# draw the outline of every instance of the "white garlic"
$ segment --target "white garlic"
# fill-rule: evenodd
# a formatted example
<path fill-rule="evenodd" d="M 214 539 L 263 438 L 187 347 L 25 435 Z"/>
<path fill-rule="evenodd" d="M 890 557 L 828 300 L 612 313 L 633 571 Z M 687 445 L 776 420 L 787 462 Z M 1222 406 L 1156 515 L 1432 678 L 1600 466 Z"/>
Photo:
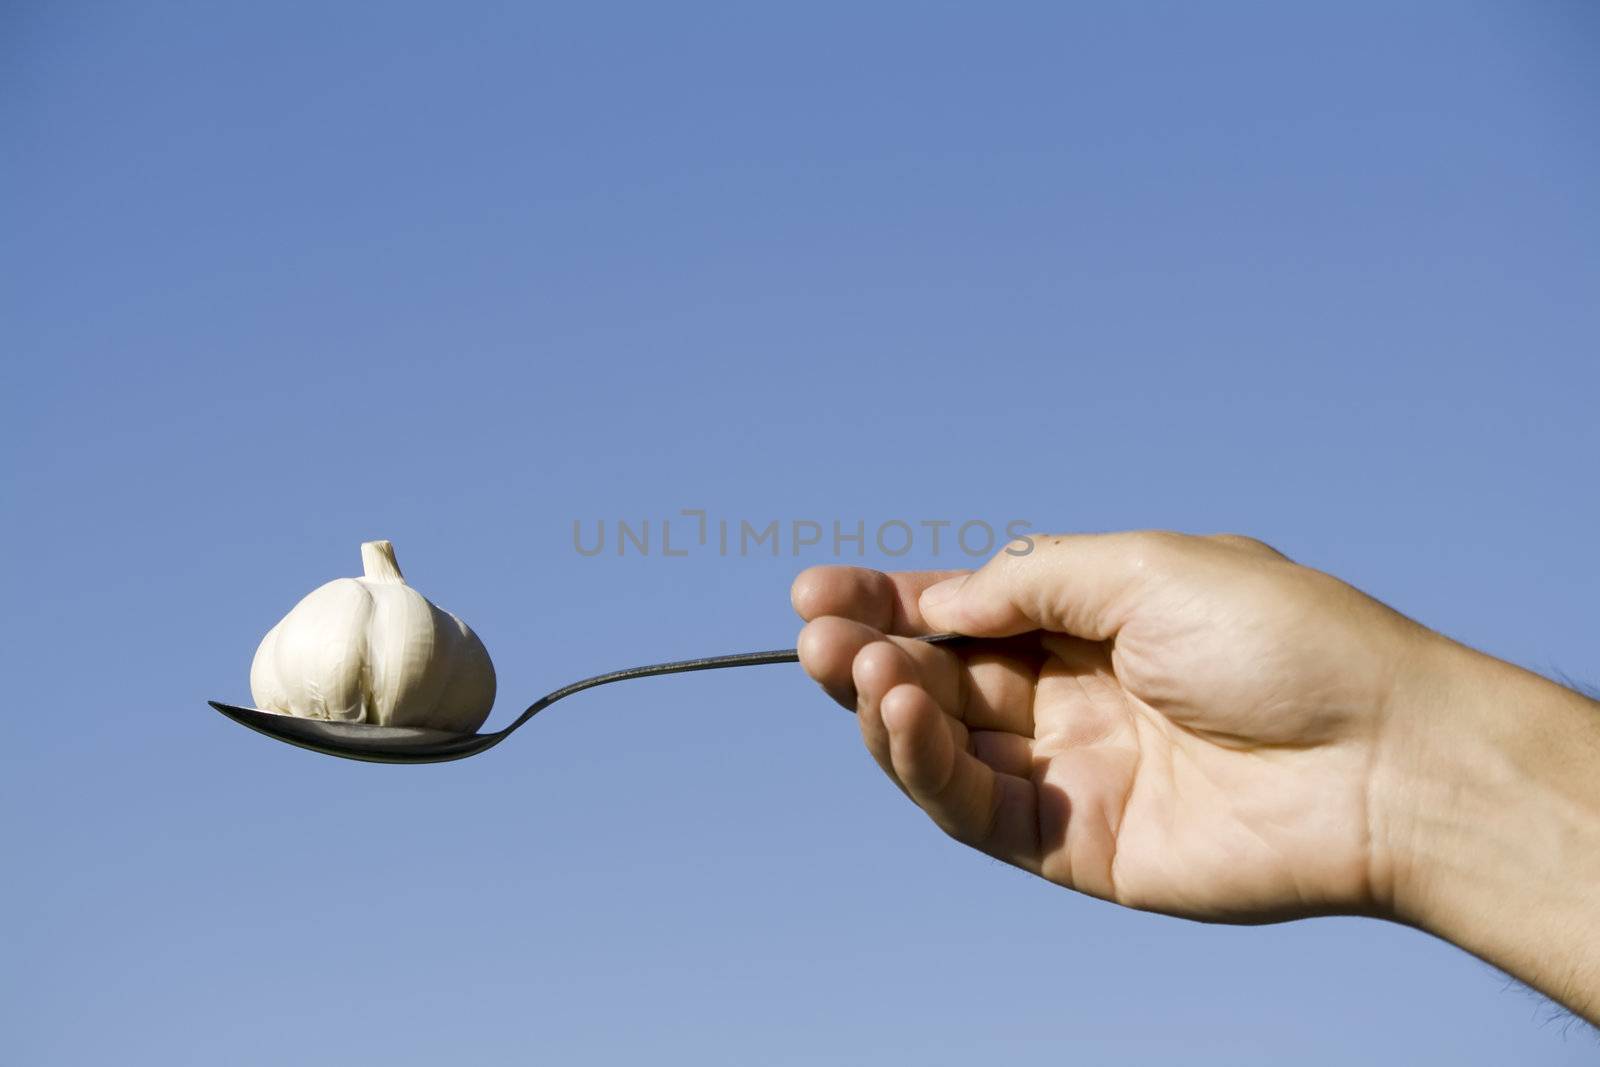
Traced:
<path fill-rule="evenodd" d="M 303 598 L 264 638 L 252 662 L 250 684 L 256 706 L 261 709 L 307 718 L 429 728 L 467 732 L 482 726 L 492 706 L 496 687 L 494 668 L 481 641 L 460 619 L 436 606 L 405 583 L 388 540 L 362 543 L 363 577 L 331 580 Z"/>

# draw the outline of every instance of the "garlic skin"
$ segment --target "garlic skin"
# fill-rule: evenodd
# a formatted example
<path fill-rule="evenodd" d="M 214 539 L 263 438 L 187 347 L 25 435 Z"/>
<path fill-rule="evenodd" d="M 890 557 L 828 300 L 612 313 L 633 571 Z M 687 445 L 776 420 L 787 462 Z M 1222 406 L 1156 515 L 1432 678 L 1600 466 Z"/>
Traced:
<path fill-rule="evenodd" d="M 304 597 L 263 639 L 252 662 L 250 682 L 256 708 L 305 718 L 472 732 L 487 719 L 497 689 L 493 665 L 481 641 L 459 618 L 439 608 L 405 583 L 389 540 L 362 543 L 363 577 L 331 580 Z"/>

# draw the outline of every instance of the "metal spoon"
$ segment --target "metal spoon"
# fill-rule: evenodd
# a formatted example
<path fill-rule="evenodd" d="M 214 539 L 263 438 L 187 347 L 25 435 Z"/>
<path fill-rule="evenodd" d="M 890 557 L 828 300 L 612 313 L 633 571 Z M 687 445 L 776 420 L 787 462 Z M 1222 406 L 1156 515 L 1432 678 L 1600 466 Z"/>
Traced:
<path fill-rule="evenodd" d="M 486 733 L 462 733 L 413 727 L 397 727 L 353 722 L 310 719 L 209 701 L 211 707 L 235 722 L 280 741 L 320 753 L 360 761 L 401 764 L 415 764 L 445 762 L 477 755 L 500 743 L 547 706 L 583 690 L 622 680 L 731 667 L 798 662 L 797 649 L 783 649 L 669 662 L 614 671 L 572 683 L 541 697 L 504 729 Z M 944 634 L 921 639 L 931 644 L 944 644 L 964 639 L 959 635 Z"/>

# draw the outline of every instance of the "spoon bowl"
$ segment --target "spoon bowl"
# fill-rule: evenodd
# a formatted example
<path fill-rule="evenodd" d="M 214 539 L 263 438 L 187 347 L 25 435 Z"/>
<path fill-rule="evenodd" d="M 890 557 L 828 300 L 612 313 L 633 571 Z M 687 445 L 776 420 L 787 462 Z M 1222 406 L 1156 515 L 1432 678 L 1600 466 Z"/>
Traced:
<path fill-rule="evenodd" d="M 482 733 L 461 733 L 414 727 L 401 727 L 353 722 L 310 719 L 213 701 L 208 702 L 214 709 L 235 722 L 281 742 L 328 755 L 366 762 L 413 764 L 446 762 L 477 755 L 499 744 L 547 706 L 583 690 L 621 680 L 732 667 L 798 662 L 797 649 L 782 649 L 668 662 L 613 671 L 569 684 L 538 699 L 504 729 Z M 943 634 L 921 639 L 931 644 L 945 644 L 965 640 L 958 635 Z"/>
<path fill-rule="evenodd" d="M 460 733 L 422 728 L 385 726 L 365 723 L 302 718 L 281 713 L 209 701 L 210 706 L 233 721 L 274 739 L 316 752 L 369 762 L 412 763 L 440 762 L 463 758 L 492 747 L 506 731 L 487 733 Z"/>

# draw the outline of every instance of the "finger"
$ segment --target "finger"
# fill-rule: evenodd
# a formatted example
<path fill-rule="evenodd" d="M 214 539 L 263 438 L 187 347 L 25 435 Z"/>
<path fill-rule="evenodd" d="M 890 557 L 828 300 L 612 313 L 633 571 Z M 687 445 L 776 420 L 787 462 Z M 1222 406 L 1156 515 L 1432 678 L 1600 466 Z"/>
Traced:
<path fill-rule="evenodd" d="M 905 790 L 891 759 L 889 736 L 881 715 L 881 699 L 899 685 L 921 685 L 918 667 L 897 643 L 881 637 L 860 650 L 852 667 L 853 684 L 857 692 L 856 712 L 863 741 L 876 762 L 896 786 Z M 968 729 L 958 721 L 955 732 L 959 746 L 966 747 L 968 743 Z"/>
<path fill-rule="evenodd" d="M 791 599 L 796 612 L 807 621 L 830 615 L 853 619 L 884 632 L 907 636 L 924 636 L 934 632 L 926 626 L 918 606 L 918 598 L 924 589 L 964 571 L 901 572 L 891 575 L 880 571 L 848 566 L 827 565 L 809 568 L 796 577 L 791 590 Z"/>
<path fill-rule="evenodd" d="M 898 685 L 881 699 L 881 716 L 889 735 L 892 766 L 907 793 L 939 826 L 956 839 L 1022 868 L 1038 872 L 1039 848 L 1036 789 L 1031 782 L 1008 774 L 998 774 L 958 743 L 957 722 L 945 714 L 924 689 L 914 685 Z"/>
<path fill-rule="evenodd" d="M 949 652 L 914 639 L 886 637 L 880 630 L 854 620 L 825 615 L 808 623 L 799 636 L 797 650 L 802 666 L 836 701 L 853 710 L 857 705 L 857 692 L 852 672 L 856 657 L 862 649 L 874 643 L 884 643 L 892 650 L 897 648 L 910 665 L 908 671 L 903 663 L 896 679 L 933 685 L 954 703 L 965 684 L 962 661 Z"/>
<path fill-rule="evenodd" d="M 945 711 L 972 729 L 999 730 L 1032 737 L 1035 681 L 1046 653 L 1036 639 L 996 643 L 958 650 L 905 638 L 889 638 L 918 667 L 915 677 Z"/>
<path fill-rule="evenodd" d="M 861 649 L 872 642 L 885 640 L 880 631 L 852 620 L 829 616 L 810 621 L 802 630 L 797 640 L 798 661 L 806 671 L 835 701 L 852 710 L 856 709 L 857 695 L 852 676 L 852 664 Z"/>
<path fill-rule="evenodd" d="M 1012 647 L 1016 642 L 986 643 L 970 650 L 951 654 L 948 649 L 938 649 L 955 656 L 961 665 L 957 678 L 957 693 L 947 702 L 940 691 L 930 690 L 940 704 L 963 721 L 972 730 L 998 731 L 1031 738 L 1035 732 L 1036 681 L 1047 652 L 1036 639 L 1029 639 L 1025 646 Z"/>
<path fill-rule="evenodd" d="M 879 636 L 861 649 L 852 668 L 853 679 L 858 687 L 858 703 L 861 696 L 866 696 L 875 703 L 897 685 L 910 684 L 924 688 L 942 708 L 951 709 L 951 701 L 962 695 L 967 683 L 956 679 L 965 669 L 960 660 L 948 653 L 912 639 Z M 960 743 L 965 746 L 969 727 L 957 715 L 951 714 L 959 728 Z M 941 656 L 949 662 L 931 663 Z"/>
<path fill-rule="evenodd" d="M 897 786 L 904 788 L 893 766 L 888 732 L 881 715 L 881 699 L 896 686 L 917 683 L 916 669 L 904 652 L 886 639 L 868 644 L 859 651 L 852 665 L 852 683 L 857 693 L 856 713 L 863 741 L 876 762 Z"/>
<path fill-rule="evenodd" d="M 1178 566 L 1197 538 L 1162 532 L 1041 537 L 1032 539 L 1030 552 L 1016 556 L 1011 545 L 969 576 L 957 576 L 923 590 L 919 605 L 923 621 L 932 628 L 986 637 L 1002 637 L 1040 628 L 1100 641 L 1111 637 L 1122 627 L 1140 590 Z"/>
<path fill-rule="evenodd" d="M 872 626 L 830 615 L 810 622 L 801 633 L 798 645 L 802 665 L 838 703 L 856 709 L 858 696 L 853 671 L 857 655 L 874 642 L 888 645 L 875 653 L 882 657 L 898 657 L 892 679 L 884 685 L 882 691 L 899 682 L 914 682 L 927 688 L 935 701 L 971 728 L 1002 730 L 1031 736 L 1034 683 L 1046 651 L 1035 641 L 1004 643 L 959 652 L 912 638 L 888 637 Z"/>

